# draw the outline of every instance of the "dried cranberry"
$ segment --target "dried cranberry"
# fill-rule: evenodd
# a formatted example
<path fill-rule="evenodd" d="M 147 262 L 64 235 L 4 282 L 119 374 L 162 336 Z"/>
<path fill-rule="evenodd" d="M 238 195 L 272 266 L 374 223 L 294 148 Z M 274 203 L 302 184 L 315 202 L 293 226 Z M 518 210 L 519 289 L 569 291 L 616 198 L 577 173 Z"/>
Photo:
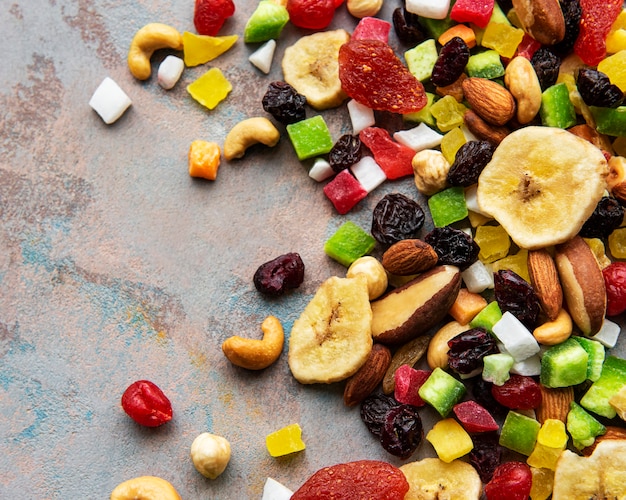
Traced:
<path fill-rule="evenodd" d="M 560 0 L 560 5 L 563 15 L 565 23 L 565 34 L 563 40 L 551 47 L 555 53 L 563 57 L 568 55 L 572 50 L 580 31 L 580 21 L 582 14 L 582 9 L 579 0 Z"/>
<path fill-rule="evenodd" d="M 197 33 L 201 35 L 216 36 L 226 20 L 234 14 L 235 10 L 235 3 L 231 0 L 195 0 L 194 9 L 194 16 L 193 20 Z"/>
<path fill-rule="evenodd" d="M 329 153 L 329 162 L 332 169 L 337 173 L 354 165 L 361 159 L 362 155 L 361 141 L 359 137 L 349 134 L 344 134 L 336 142 Z"/>
<path fill-rule="evenodd" d="M 626 262 L 614 262 L 603 269 L 603 273 L 607 297 L 607 316 L 614 316 L 626 311 Z"/>
<path fill-rule="evenodd" d="M 297 253 L 287 253 L 261 265 L 254 274 L 253 280 L 254 284 L 258 291 L 266 295 L 275 296 L 281 295 L 289 289 L 297 288 L 303 283 L 305 266 L 299 254 Z"/>
<path fill-rule="evenodd" d="M 514 461 L 515 462 L 506 462 L 498 466 L 494 472 L 493 477 L 485 486 L 484 490 L 487 500 L 528 500 L 532 484 L 532 473 L 530 468 L 526 463 Z"/>
<path fill-rule="evenodd" d="M 482 328 L 475 328 L 459 334 L 448 341 L 449 350 L 448 353 L 449 364 L 450 368 L 460 374 L 469 374 L 482 367 L 482 358 L 487 355 L 494 354 L 499 352 L 495 338 Z"/>
<path fill-rule="evenodd" d="M 533 329 L 537 322 L 541 306 L 538 298 L 531 285 L 514 271 L 508 269 L 504 269 L 494 273 L 494 296 L 502 312 L 508 311 L 512 314 L 529 329 Z"/>
<path fill-rule="evenodd" d="M 542 91 L 555 84 L 558 77 L 561 60 L 556 54 L 546 47 L 540 47 L 533 55 L 531 59 L 531 63 L 534 68 L 540 83 Z"/>
<path fill-rule="evenodd" d="M 149 427 L 157 427 L 171 420 L 172 418 L 172 408 L 171 403 L 159 387 L 147 380 L 140 380 L 131 384 L 124 392 L 121 399 L 121 403 L 124 410 L 134 421 L 141 425 Z"/>
<path fill-rule="evenodd" d="M 331 22 L 334 16 L 335 10 L 335 5 L 334 0 L 288 0 L 286 7 L 289 14 L 289 20 L 295 26 L 306 29 L 319 30 L 326 28 Z"/>
<path fill-rule="evenodd" d="M 470 52 L 469 48 L 463 39 L 459 37 L 452 37 L 442 48 L 433 68 L 431 78 L 431 82 L 438 87 L 442 87 L 450 85 L 456 81 L 463 73 L 470 56 Z"/>
<path fill-rule="evenodd" d="M 407 239 L 416 238 L 425 221 L 425 215 L 424 211 L 418 203 L 404 195 L 400 193 L 392 193 L 386 195 L 378 202 L 373 211 L 373 217 L 371 231 L 372 235 L 380 244 L 391 245 L 401 240 Z"/>
<path fill-rule="evenodd" d="M 502 447 L 499 443 L 499 435 L 496 431 L 477 434 L 472 434 L 473 449 L 469 452 L 469 461 L 476 469 L 483 483 L 487 483 L 491 480 L 496 469 L 500 465 L 502 458 Z"/>
<path fill-rule="evenodd" d="M 424 241 L 432 246 L 435 250 L 439 258 L 438 263 L 444 265 L 452 265 L 457 266 L 463 271 L 477 260 L 480 249 L 472 237 L 463 231 L 449 226 L 435 228 L 425 236 Z"/>
<path fill-rule="evenodd" d="M 601 198 L 589 219 L 584 224 L 580 231 L 580 236 L 587 238 L 606 238 L 616 229 L 620 226 L 624 217 L 624 209 L 616 199 L 608 196 Z"/>
<path fill-rule="evenodd" d="M 542 393 L 539 385 L 533 378 L 516 374 L 512 374 L 508 380 L 502 386 L 493 385 L 491 389 L 492 394 L 499 403 L 511 409 L 528 410 L 537 408 L 542 403 Z"/>
<path fill-rule="evenodd" d="M 384 422 L 380 436 L 380 440 L 383 447 L 389 453 L 402 459 L 407 459 L 413 454 L 423 440 L 424 434 L 421 418 L 418 413 L 417 408 L 409 405 L 402 404 L 389 410 L 385 416 Z"/>
<path fill-rule="evenodd" d="M 362 420 L 365 424 L 370 432 L 376 436 L 380 437 L 384 423 L 386 414 L 393 408 L 398 406 L 400 404 L 393 397 L 383 394 L 372 394 L 365 399 L 361 404 L 360 415 Z"/>
<path fill-rule="evenodd" d="M 620 88 L 616 85 L 611 83 L 609 77 L 605 74 L 595 69 L 587 68 L 581 68 L 578 73 L 576 82 L 578 90 L 585 104 L 592 106 L 615 108 L 621 105 L 624 100 L 624 95 Z"/>
<path fill-rule="evenodd" d="M 399 40 L 405 43 L 414 45 L 419 43 L 426 39 L 423 29 L 419 23 L 417 15 L 409 12 L 404 8 L 399 7 L 393 11 L 392 18 L 394 29 Z"/>
<path fill-rule="evenodd" d="M 306 109 L 305 111 L 306 97 L 300 94 L 288 83 L 281 81 L 277 81 L 269 84 L 266 92 L 262 100 L 262 105 L 264 110 L 269 113 L 278 121 L 286 125 L 300 121 L 306 118 Z"/>
<path fill-rule="evenodd" d="M 448 173 L 447 178 L 448 183 L 452 186 L 460 186 L 467 187 L 477 183 L 481 172 L 490 161 L 496 148 L 490 142 L 482 140 L 473 140 L 462 145 L 457 152 L 453 163 Z"/>

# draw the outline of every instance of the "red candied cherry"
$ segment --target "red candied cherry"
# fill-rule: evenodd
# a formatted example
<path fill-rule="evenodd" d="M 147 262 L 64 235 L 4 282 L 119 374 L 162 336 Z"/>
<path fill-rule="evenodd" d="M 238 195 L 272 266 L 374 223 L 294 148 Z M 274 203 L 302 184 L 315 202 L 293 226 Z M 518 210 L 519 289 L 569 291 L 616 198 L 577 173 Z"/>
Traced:
<path fill-rule="evenodd" d="M 514 461 L 512 462 L 506 462 L 498 466 L 494 472 L 492 479 L 485 485 L 484 489 L 487 500 L 528 500 L 532 484 L 532 473 L 530 467 L 522 462 Z"/>
<path fill-rule="evenodd" d="M 336 0 L 288 0 L 286 8 L 289 14 L 290 22 L 295 26 L 306 29 L 318 30 L 326 28 L 331 22 L 334 16 L 336 5 Z"/>
<path fill-rule="evenodd" d="M 605 282 L 605 286 L 607 295 L 607 316 L 614 316 L 620 314 L 626 310 L 626 262 L 614 262 L 603 269 L 603 274 Z"/>
<path fill-rule="evenodd" d="M 499 386 L 494 384 L 491 389 L 492 394 L 496 401 L 506 407 L 512 409 L 528 410 L 537 408 L 542 403 L 542 393 L 539 385 L 532 377 L 513 374 L 503 385 Z"/>
<path fill-rule="evenodd" d="M 235 10 L 235 6 L 232 0 L 195 0 L 194 15 L 193 21 L 197 32 L 200 35 L 216 36 L 226 20 L 234 14 Z"/>
<path fill-rule="evenodd" d="M 131 384 L 125 391 L 121 399 L 121 403 L 124 410 L 134 421 L 141 425 L 149 427 L 157 427 L 171 420 L 172 418 L 172 407 L 169 400 L 157 385 L 147 380 L 140 380 Z"/>

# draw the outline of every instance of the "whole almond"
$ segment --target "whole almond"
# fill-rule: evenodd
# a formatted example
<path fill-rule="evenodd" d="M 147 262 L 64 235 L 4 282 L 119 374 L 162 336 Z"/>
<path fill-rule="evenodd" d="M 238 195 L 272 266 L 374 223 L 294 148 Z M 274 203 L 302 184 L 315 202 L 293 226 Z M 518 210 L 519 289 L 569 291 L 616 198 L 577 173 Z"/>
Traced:
<path fill-rule="evenodd" d="M 549 419 L 555 419 L 560 420 L 565 423 L 570 409 L 570 405 L 574 398 L 574 392 L 573 387 L 553 388 L 548 388 L 540 385 L 542 396 L 542 401 L 540 405 L 536 410 L 536 416 L 538 421 L 542 423 Z"/>
<path fill-rule="evenodd" d="M 515 101 L 512 95 L 506 88 L 499 84 L 486 78 L 470 77 L 463 81 L 462 86 L 465 97 L 473 110 L 482 118 L 486 121 L 494 125 L 501 126 L 507 123 L 515 115 L 516 107 Z"/>
<path fill-rule="evenodd" d="M 422 240 L 416 239 L 406 239 L 397 242 L 387 249 L 382 256 L 382 265 L 389 273 L 401 276 L 406 276 L 421 273 L 435 266 L 438 260 L 438 255 L 432 246 Z"/>
<path fill-rule="evenodd" d="M 593 452 L 599 443 L 606 440 L 626 440 L 626 429 L 621 427 L 613 426 L 606 426 L 606 430 L 605 434 L 596 437 L 593 444 L 581 450 L 582 454 L 585 456 L 590 456 Z"/>
<path fill-rule="evenodd" d="M 467 127 L 478 139 L 487 141 L 496 146 L 510 133 L 509 129 L 503 126 L 496 126 L 489 123 L 484 120 L 473 110 L 467 110 L 464 114 L 464 122 Z"/>
<path fill-rule="evenodd" d="M 543 310 L 547 317 L 552 321 L 556 319 L 562 306 L 563 300 L 563 293 L 555 263 L 551 255 L 544 249 L 532 250 L 528 252 L 527 263 L 532 286 L 540 301 Z"/>
<path fill-rule="evenodd" d="M 344 391 L 344 403 L 348 406 L 354 406 L 362 401 L 373 392 L 383 379 L 391 362 L 392 357 L 389 348 L 381 344 L 375 343 L 372 347 L 369 357 L 361 367 L 347 382 Z"/>
<path fill-rule="evenodd" d="M 519 20 L 524 30 L 540 43 L 544 45 L 553 45 L 563 40 L 565 33 L 565 23 L 563 14 L 558 0 L 513 0 L 512 3 Z"/>

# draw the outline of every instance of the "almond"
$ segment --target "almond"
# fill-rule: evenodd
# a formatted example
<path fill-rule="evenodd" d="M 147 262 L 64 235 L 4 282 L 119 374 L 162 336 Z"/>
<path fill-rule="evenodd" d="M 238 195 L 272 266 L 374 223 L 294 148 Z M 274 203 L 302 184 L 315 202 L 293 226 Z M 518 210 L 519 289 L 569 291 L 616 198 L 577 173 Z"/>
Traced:
<path fill-rule="evenodd" d="M 516 107 L 515 101 L 512 95 L 506 88 L 499 84 L 486 78 L 470 77 L 461 82 L 465 97 L 473 110 L 482 118 L 489 123 L 499 126 L 506 124 L 515 115 Z"/>
<path fill-rule="evenodd" d="M 389 273 L 401 276 L 406 276 L 420 273 L 430 269 L 435 266 L 438 260 L 438 256 L 433 247 L 424 241 L 417 239 L 405 239 L 397 242 L 387 249 L 382 256 L 382 265 Z"/>
<path fill-rule="evenodd" d="M 496 126 L 486 122 L 476 112 L 469 110 L 464 113 L 464 122 L 467 127 L 478 139 L 487 141 L 496 147 L 510 133 L 509 129 L 503 126 Z"/>
<path fill-rule="evenodd" d="M 610 440 L 626 440 L 626 429 L 621 427 L 613 426 L 606 426 L 606 433 L 600 436 L 597 436 L 593 444 L 585 448 L 581 451 L 584 456 L 590 456 L 593 452 L 598 444 L 603 441 Z"/>
<path fill-rule="evenodd" d="M 540 405 L 536 410 L 536 415 L 539 422 L 542 423 L 549 419 L 556 419 L 566 423 L 571 402 L 574 401 L 574 392 L 573 387 L 554 388 L 550 388 L 540 385 L 542 396 L 542 401 Z"/>
<path fill-rule="evenodd" d="M 562 306 L 563 298 L 563 292 L 554 260 L 548 252 L 544 249 L 529 251 L 527 261 L 531 283 L 541 303 L 544 312 L 548 318 L 552 321 L 556 319 Z"/>
<path fill-rule="evenodd" d="M 347 382 L 344 391 L 344 403 L 348 406 L 354 406 L 362 401 L 373 392 L 383 379 L 391 362 L 392 357 L 389 348 L 381 344 L 374 344 L 367 360 L 361 367 Z"/>
<path fill-rule="evenodd" d="M 546 45 L 553 45 L 563 40 L 565 33 L 565 23 L 563 14 L 558 0 L 513 0 L 513 6 L 523 29 L 536 40 L 540 43 Z"/>

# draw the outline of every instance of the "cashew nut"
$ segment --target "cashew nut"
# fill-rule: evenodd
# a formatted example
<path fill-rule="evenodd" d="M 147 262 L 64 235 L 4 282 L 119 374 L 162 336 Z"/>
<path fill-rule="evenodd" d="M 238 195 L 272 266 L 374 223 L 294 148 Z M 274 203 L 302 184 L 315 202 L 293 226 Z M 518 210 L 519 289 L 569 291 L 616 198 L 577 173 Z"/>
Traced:
<path fill-rule="evenodd" d="M 149 78 L 151 74 L 151 68 L 150 59 L 153 53 L 158 49 L 169 48 L 177 50 L 182 50 L 183 46 L 183 39 L 181 34 L 174 28 L 168 25 L 160 23 L 150 23 L 138 30 L 134 36 L 131 42 L 128 54 L 128 65 L 133 76 L 140 80 L 145 80 Z"/>
<path fill-rule="evenodd" d="M 261 143 L 267 146 L 272 147 L 276 145 L 280 138 L 280 133 L 277 129 L 267 118 L 261 117 L 254 117 L 242 121 L 235 125 L 226 136 L 224 144 L 224 157 L 228 160 L 243 157 L 247 148 L 257 143 Z"/>
<path fill-rule="evenodd" d="M 227 339 L 222 345 L 222 349 L 226 357 L 235 365 L 252 370 L 260 370 L 266 368 L 276 361 L 282 352 L 284 341 L 284 332 L 280 322 L 275 316 L 268 316 L 262 323 L 261 328 L 264 334 L 262 340 L 256 339 L 248 339 L 237 336 L 233 336 Z"/>
<path fill-rule="evenodd" d="M 459 334 L 464 332 L 469 329 L 468 325 L 462 325 L 454 320 L 441 327 L 434 335 L 429 344 L 427 352 L 427 362 L 430 368 L 434 369 L 438 367 L 444 369 L 448 367 L 448 352 L 449 350 L 448 341 Z"/>
<path fill-rule="evenodd" d="M 551 346 L 561 343 L 568 339 L 572 333 L 573 326 L 571 317 L 565 309 L 561 309 L 558 314 L 555 320 L 544 323 L 533 330 L 533 337 L 541 344 Z"/>
<path fill-rule="evenodd" d="M 181 497 L 170 482 L 155 476 L 141 476 L 126 481 L 119 484 L 111 493 L 110 500 L 181 500 Z"/>
<path fill-rule="evenodd" d="M 229 462 L 231 455 L 231 450 L 230 443 L 223 437 L 205 432 L 196 437 L 191 446 L 191 459 L 196 469 L 199 473 L 208 478 L 213 479 L 217 478 L 225 469 Z"/>
<path fill-rule="evenodd" d="M 381 296 L 386 290 L 388 286 L 388 277 L 386 272 L 380 261 L 374 257 L 370 256 L 365 256 L 359 258 L 353 262 L 347 270 L 346 277 L 351 278 L 362 272 L 367 278 L 369 299 L 373 300 Z"/>

